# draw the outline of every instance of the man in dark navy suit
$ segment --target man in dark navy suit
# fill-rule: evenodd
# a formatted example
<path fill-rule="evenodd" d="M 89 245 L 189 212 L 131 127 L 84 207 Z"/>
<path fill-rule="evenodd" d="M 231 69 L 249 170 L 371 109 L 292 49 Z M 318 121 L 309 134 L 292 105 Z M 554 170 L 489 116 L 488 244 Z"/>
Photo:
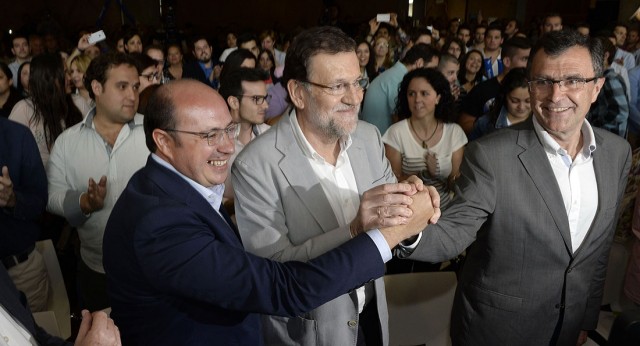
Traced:
<path fill-rule="evenodd" d="M 113 317 L 120 329 L 126 345 L 262 345 L 259 313 L 289 316 L 301 314 L 384 274 L 384 264 L 391 256 L 390 248 L 437 219 L 429 197 L 437 198 L 435 190 L 422 191 L 422 184 L 386 184 L 368 191 L 378 196 L 360 207 L 359 214 L 363 219 L 384 218 L 385 224 L 404 224 L 377 230 L 372 230 L 307 263 L 297 262 L 278 263 L 246 253 L 231 220 L 220 206 L 228 169 L 228 160 L 233 152 L 237 126 L 232 120 L 224 99 L 212 89 L 196 81 L 182 80 L 163 85 L 150 99 L 144 124 L 147 145 L 152 153 L 145 167 L 134 175 L 116 204 L 107 225 L 103 242 L 104 262 Z"/>

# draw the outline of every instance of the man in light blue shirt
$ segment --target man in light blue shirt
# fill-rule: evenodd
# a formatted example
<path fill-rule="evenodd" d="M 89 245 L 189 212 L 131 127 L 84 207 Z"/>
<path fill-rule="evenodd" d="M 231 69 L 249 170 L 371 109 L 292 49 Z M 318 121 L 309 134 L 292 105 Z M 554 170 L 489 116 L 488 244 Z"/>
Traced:
<path fill-rule="evenodd" d="M 372 81 L 365 95 L 362 111 L 362 119 L 376 126 L 382 135 L 393 122 L 392 120 L 397 98 L 398 86 L 405 74 L 417 68 L 436 68 L 439 62 L 439 54 L 437 50 L 431 46 L 424 44 L 417 44 L 409 50 L 403 59 L 399 61 Z"/>

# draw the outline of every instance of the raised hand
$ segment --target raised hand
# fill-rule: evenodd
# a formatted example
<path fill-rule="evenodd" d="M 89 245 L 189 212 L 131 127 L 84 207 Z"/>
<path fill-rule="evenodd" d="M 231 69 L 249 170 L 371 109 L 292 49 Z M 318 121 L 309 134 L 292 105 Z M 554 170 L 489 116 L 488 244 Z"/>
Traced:
<path fill-rule="evenodd" d="M 14 207 L 16 201 L 12 183 L 7 166 L 2 166 L 2 176 L 0 176 L 0 207 Z"/>
<path fill-rule="evenodd" d="M 104 200 L 106 196 L 106 186 L 107 180 L 106 176 L 102 176 L 99 182 L 97 183 L 92 179 L 94 178 L 89 178 L 88 187 L 87 191 L 81 195 L 80 204 L 83 213 L 88 214 L 102 209 L 104 205 Z"/>

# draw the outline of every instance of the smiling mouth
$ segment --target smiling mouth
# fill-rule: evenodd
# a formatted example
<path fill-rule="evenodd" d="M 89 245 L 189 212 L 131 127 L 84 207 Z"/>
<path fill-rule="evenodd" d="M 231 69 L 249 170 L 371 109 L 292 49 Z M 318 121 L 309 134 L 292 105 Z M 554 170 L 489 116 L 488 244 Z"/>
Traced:
<path fill-rule="evenodd" d="M 221 167 L 227 164 L 227 160 L 208 160 L 207 163 L 208 165 L 216 167 Z"/>
<path fill-rule="evenodd" d="M 557 112 L 555 113 L 563 112 L 569 109 L 571 107 L 548 107 L 547 109 L 552 112 Z"/>

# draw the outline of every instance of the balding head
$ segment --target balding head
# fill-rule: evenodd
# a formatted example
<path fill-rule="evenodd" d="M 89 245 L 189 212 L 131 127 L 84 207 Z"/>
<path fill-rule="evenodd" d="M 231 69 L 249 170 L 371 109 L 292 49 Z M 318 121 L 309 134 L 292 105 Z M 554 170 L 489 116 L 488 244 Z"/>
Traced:
<path fill-rule="evenodd" d="M 200 114 L 203 116 L 210 116 L 223 118 L 230 117 L 227 105 L 223 98 L 214 90 L 210 87 L 198 81 L 189 79 L 184 79 L 165 84 L 158 88 L 150 98 L 144 120 L 144 126 L 146 142 L 147 146 L 151 152 L 155 152 L 157 148 L 153 138 L 153 131 L 156 129 L 177 129 L 182 123 L 195 120 L 187 116 L 186 110 L 192 110 L 196 111 L 201 110 Z"/>
<path fill-rule="evenodd" d="M 144 122 L 147 144 L 152 152 L 175 168 L 179 172 L 204 187 L 209 187 L 222 184 L 228 175 L 228 161 L 234 151 L 234 140 L 237 133 L 237 125 L 233 123 L 225 101 L 217 92 L 201 82 L 190 80 L 180 80 L 163 85 L 151 96 Z"/>

